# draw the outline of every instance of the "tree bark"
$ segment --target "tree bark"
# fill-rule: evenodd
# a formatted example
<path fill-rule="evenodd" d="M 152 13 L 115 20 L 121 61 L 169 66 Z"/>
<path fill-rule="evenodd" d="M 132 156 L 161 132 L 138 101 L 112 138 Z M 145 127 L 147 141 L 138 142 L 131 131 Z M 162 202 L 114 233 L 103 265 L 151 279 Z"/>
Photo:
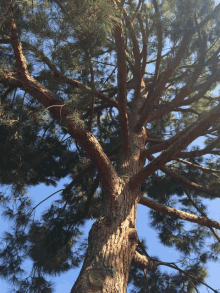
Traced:
<path fill-rule="evenodd" d="M 129 132 L 131 146 L 129 158 L 125 155 L 123 148 L 119 153 L 116 168 L 119 183 L 117 187 L 116 195 L 110 192 L 116 188 L 106 188 L 103 183 L 102 190 L 102 197 L 103 199 L 101 213 L 100 217 L 95 221 L 89 233 L 88 242 L 88 246 L 83 266 L 77 280 L 72 288 L 71 293 L 97 293 L 101 292 L 112 293 L 124 293 L 126 292 L 131 262 L 134 256 L 138 242 L 138 238 L 136 230 L 136 217 L 137 205 L 141 195 L 139 186 L 133 192 L 129 188 L 129 180 L 132 175 L 136 174 L 139 170 L 143 168 L 145 160 L 140 160 L 140 153 L 145 149 L 146 131 L 144 126 L 138 134 L 131 127 Z M 134 110 L 134 114 L 129 117 L 129 125 L 134 125 L 139 117 Z M 143 100 L 138 102 L 138 109 L 142 104 Z"/>

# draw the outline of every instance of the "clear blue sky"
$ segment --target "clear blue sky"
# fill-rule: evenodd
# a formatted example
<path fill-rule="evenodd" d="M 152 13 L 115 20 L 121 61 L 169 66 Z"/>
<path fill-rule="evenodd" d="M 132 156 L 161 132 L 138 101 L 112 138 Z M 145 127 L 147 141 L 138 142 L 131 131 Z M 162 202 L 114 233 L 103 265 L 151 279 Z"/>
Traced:
<path fill-rule="evenodd" d="M 137 230 L 140 238 L 144 237 L 147 241 L 149 255 L 156 255 L 160 257 L 162 261 L 166 261 L 168 262 L 175 261 L 178 257 L 178 253 L 172 248 L 166 247 L 159 243 L 157 232 L 149 227 L 149 208 L 139 205 L 138 204 L 137 223 Z M 79 273 L 80 269 L 76 269 L 57 277 L 52 278 L 48 277 L 47 279 L 55 282 L 55 293 L 71 292 L 70 291 Z M 29 189 L 29 196 L 34 199 L 36 204 L 40 202 L 54 192 L 63 188 L 63 184 L 71 182 L 68 178 L 59 181 L 57 187 L 49 187 L 43 184 L 37 186 Z M 208 266 L 209 276 L 206 280 L 206 283 L 215 289 L 220 289 L 220 282 L 219 277 L 220 267 L 220 263 L 214 263 L 210 262 Z M 216 199 L 211 201 L 207 200 L 203 200 L 209 205 L 209 212 L 208 216 L 213 220 L 220 221 L 220 212 L 219 214 L 220 199 Z M 35 219 L 39 218 L 40 214 L 47 208 L 48 208 L 53 200 L 59 199 L 59 192 L 36 208 L 35 215 Z M 0 216 L 0 234 L 1 236 L 3 231 L 8 231 L 10 223 L 4 221 L 4 219 Z M 0 293 L 6 293 L 10 287 L 8 283 L 2 279 L 0 279 Z M 90 229 L 93 221 L 91 220 L 86 223 L 83 236 L 87 238 Z M 202 286 L 198 288 L 200 293 L 208 293 L 206 287 Z M 202 146 L 203 142 L 203 138 L 198 138 L 194 144 Z M 31 262 L 27 261 L 24 267 L 27 271 L 31 269 Z M 218 95 L 219 86 L 214 92 L 215 95 Z M 169 268 L 165 269 L 170 273 L 174 271 Z M 216 0 L 216 4 L 220 3 Z M 3 190 L 6 188 L 4 185 Z"/>

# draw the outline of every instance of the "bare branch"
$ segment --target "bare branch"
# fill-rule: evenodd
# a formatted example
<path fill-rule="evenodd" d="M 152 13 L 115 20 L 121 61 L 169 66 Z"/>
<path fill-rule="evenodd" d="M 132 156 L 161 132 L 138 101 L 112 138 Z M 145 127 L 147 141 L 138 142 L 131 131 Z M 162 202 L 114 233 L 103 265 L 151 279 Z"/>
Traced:
<path fill-rule="evenodd" d="M 152 90 L 151 90 L 149 95 L 151 95 L 153 90 L 155 87 L 157 83 L 159 71 L 160 61 L 161 61 L 162 45 L 162 28 L 160 20 L 159 20 L 156 25 L 157 29 L 158 46 L 157 57 L 155 69 L 154 78 L 152 85 Z M 157 0 L 153 0 L 153 1 L 155 12 L 158 16 L 159 11 L 158 10 Z"/>
<path fill-rule="evenodd" d="M 218 131 L 220 130 L 220 127 L 217 127 L 213 128 L 204 132 L 204 134 L 212 134 L 213 136 L 213 132 Z"/>
<path fill-rule="evenodd" d="M 166 163 L 174 157 L 183 149 L 198 137 L 203 134 L 205 130 L 209 129 L 216 121 L 220 116 L 220 105 L 217 105 L 205 115 L 200 119 L 198 119 L 188 131 L 179 139 L 152 161 L 145 167 L 136 174 L 130 178 L 129 186 L 132 191 L 146 178 L 159 169 Z"/>
<path fill-rule="evenodd" d="M 149 271 L 154 272 L 156 271 L 157 267 L 151 259 L 141 254 L 137 251 L 135 251 L 135 255 L 133 256 L 132 261 L 133 262 L 138 265 L 141 269 L 147 268 Z"/>
<path fill-rule="evenodd" d="M 141 20 L 141 16 L 138 12 L 137 17 L 138 20 L 140 25 L 141 31 L 143 42 L 143 46 L 141 55 L 143 59 L 142 66 L 141 79 L 142 79 L 145 73 L 146 64 L 147 58 L 147 46 L 149 34 L 148 26 L 146 29 L 147 30 L 145 30 L 142 19 Z"/>
<path fill-rule="evenodd" d="M 216 293 L 216 290 L 215 290 L 204 282 L 200 280 L 200 278 L 186 272 L 178 267 L 175 263 L 161 262 L 156 262 L 155 264 L 156 266 L 160 265 L 164 265 L 172 268 L 179 271 L 180 272 L 186 275 L 189 278 L 190 282 L 192 277 L 195 281 L 196 280 L 210 289 L 214 292 Z"/>
<path fill-rule="evenodd" d="M 5 39 L 0 39 L 0 44 L 10 44 L 11 43 L 11 39 L 9 38 Z"/>
<path fill-rule="evenodd" d="M 156 102 L 162 94 L 165 88 L 165 86 L 168 81 L 177 68 L 181 61 L 187 49 L 189 43 L 193 34 L 193 31 L 191 27 L 191 22 L 188 22 L 186 29 L 186 33 L 184 35 L 179 49 L 175 57 L 170 63 L 165 71 L 160 77 L 160 81 L 157 85 L 152 95 L 149 100 L 147 98 L 144 104 L 142 109 L 140 111 L 141 116 L 139 120 L 136 125 L 136 131 L 139 132 L 141 128 L 146 122 L 150 113 Z"/>
<path fill-rule="evenodd" d="M 126 58 L 124 45 L 122 21 L 120 21 L 120 23 L 116 26 L 115 31 L 115 40 L 117 53 L 118 73 L 117 79 L 118 81 L 118 93 L 117 97 L 118 103 L 118 108 L 120 119 L 120 123 L 122 131 L 123 138 L 123 142 L 125 153 L 128 157 L 130 142 L 128 125 L 127 104 L 126 82 L 127 73 L 126 66 Z"/>
<path fill-rule="evenodd" d="M 211 174 L 214 173 L 220 173 L 220 170 L 213 169 L 200 166 L 201 165 L 194 164 L 184 160 L 177 158 L 174 157 L 173 159 L 181 163 L 183 163 L 191 167 L 202 170 L 203 172 Z"/>
<path fill-rule="evenodd" d="M 17 66 L 18 71 L 20 79 L 22 80 L 26 80 L 28 75 L 28 71 L 25 57 L 23 53 L 22 46 L 22 45 L 18 37 L 17 31 L 17 27 L 13 19 L 14 18 L 12 18 L 9 25 L 9 29 L 11 37 L 11 43 L 13 48 Z"/>
<path fill-rule="evenodd" d="M 160 145 L 158 141 L 158 143 L 156 146 L 150 147 L 141 152 L 140 158 L 143 159 L 149 154 L 152 154 L 163 151 L 169 147 L 184 135 L 198 122 L 194 122 L 195 123 L 191 123 L 193 124 L 189 126 L 184 129 L 178 133 L 174 136 L 167 140 L 161 140 L 161 141 Z M 150 133 L 148 129 L 147 132 L 149 137 L 154 139 L 154 138 Z"/>
<path fill-rule="evenodd" d="M 190 77 L 187 83 L 180 91 L 178 95 L 170 102 L 165 105 L 162 105 L 158 110 L 154 112 L 148 117 L 147 122 L 149 122 L 153 121 L 158 118 L 165 115 L 165 114 L 169 113 L 174 109 L 184 104 L 184 98 L 188 96 L 189 94 L 193 92 L 192 86 L 195 84 L 202 71 L 204 67 L 204 63 L 203 65 L 198 65 L 198 66 L 193 73 L 191 79 Z M 206 88 L 203 88 L 202 93 L 203 96 L 208 90 L 211 86 L 213 82 L 212 78 L 207 84 Z M 201 96 L 201 92 L 199 96 L 200 98 Z"/>
<path fill-rule="evenodd" d="M 213 227 L 219 230 L 220 230 L 220 223 L 216 221 L 211 220 L 203 217 L 198 216 L 185 212 L 181 211 L 171 207 L 166 206 L 151 199 L 146 197 L 141 197 L 139 201 L 139 204 L 141 204 L 150 208 L 156 211 L 169 216 L 180 219 L 199 224 L 200 225 L 208 227 L 208 228 Z"/>
<path fill-rule="evenodd" d="M 139 47 L 137 37 L 131 21 L 129 17 L 125 8 L 123 8 L 123 13 L 125 17 L 126 22 L 126 26 L 128 27 L 131 37 L 133 45 L 133 51 L 135 60 L 134 73 L 134 79 L 135 89 L 134 98 L 132 99 L 136 100 L 139 99 L 140 95 L 141 87 L 141 59 Z"/>
<path fill-rule="evenodd" d="M 189 108 L 189 109 L 180 108 L 177 108 L 172 110 L 172 111 L 176 112 L 174 111 L 183 112 L 188 112 L 193 113 L 199 116 L 201 115 L 195 110 Z"/>
<path fill-rule="evenodd" d="M 194 30 L 197 30 L 203 27 L 206 23 L 217 15 L 218 15 L 218 14 L 220 10 L 220 2 L 215 8 L 204 20 L 199 23 L 197 28 Z"/>

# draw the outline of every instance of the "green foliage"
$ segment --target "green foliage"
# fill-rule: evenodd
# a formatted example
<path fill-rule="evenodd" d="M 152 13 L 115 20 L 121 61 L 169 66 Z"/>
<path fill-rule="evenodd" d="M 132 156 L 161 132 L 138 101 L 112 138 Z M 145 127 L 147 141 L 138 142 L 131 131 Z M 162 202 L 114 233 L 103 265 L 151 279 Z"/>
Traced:
<path fill-rule="evenodd" d="M 38 220 L 32 219 L 33 203 L 27 196 L 27 188 L 41 183 L 56 186 L 58 180 L 67 177 L 73 180 L 90 163 L 84 151 L 70 136 L 62 121 L 45 110 L 34 97 L 4 82 L 0 84 L 0 184 L 11 187 L 12 195 L 0 194 L 0 202 L 2 206 L 2 215 L 13 223 L 13 230 L 5 233 L 0 252 L 0 276 L 6 279 L 16 288 L 15 292 L 54 292 L 54 285 L 47 281 L 45 275 L 55 276 L 79 266 L 84 258 L 86 243 L 81 238 L 81 230 L 88 219 L 100 217 L 102 194 L 99 183 L 95 180 L 97 173 L 94 166 L 65 193 L 61 194 L 60 199 L 51 205 Z M 90 118 L 90 110 L 93 101 L 92 88 L 98 91 L 103 91 L 109 98 L 116 100 L 117 61 L 115 55 L 114 29 L 120 18 L 119 10 L 110 1 L 74 0 L 37 0 L 32 3 L 28 0 L 14 6 L 13 15 L 15 19 L 30 73 L 39 83 L 51 92 L 71 110 L 68 120 L 73 121 L 80 127 L 88 129 Z M 195 17 L 200 24 L 214 8 L 214 1 L 210 0 L 186 1 L 158 1 L 159 13 L 155 14 L 153 1 L 142 1 L 140 14 L 148 33 L 147 61 L 153 63 L 158 51 L 157 25 L 160 20 L 163 30 L 163 47 L 159 75 L 164 72 L 177 51 L 188 23 L 195 27 Z M 207 277 L 206 266 L 209 260 L 217 261 L 220 250 L 219 243 L 214 242 L 207 248 L 206 241 L 211 235 L 207 228 L 195 226 L 187 227 L 183 221 L 162 214 L 152 210 L 150 213 L 151 225 L 158 233 L 158 237 L 162 244 L 178 250 L 181 256 L 180 265 L 182 270 L 199 278 L 192 281 L 196 286 Z M 148 123 L 147 127 L 157 139 L 168 139 L 177 134 L 219 103 L 219 99 L 208 92 L 197 100 L 185 107 L 191 112 L 175 110 Z M 177 208 L 190 213 L 200 215 L 184 192 L 182 185 L 176 180 L 167 175 L 162 175 L 160 171 L 153 174 L 141 183 L 141 193 L 163 204 Z M 93 113 L 92 131 L 108 156 L 119 156 L 117 152 L 112 153 L 112 149 L 120 143 L 122 134 L 119 124 L 119 114 L 95 96 L 95 107 L 106 106 Z M 172 101 L 179 92 L 181 87 L 193 78 L 194 67 L 201 59 L 201 51 L 198 34 L 195 34 L 178 69 L 174 74 L 172 88 L 164 92 L 156 104 L 154 111 Z M 192 284 L 186 274 L 180 272 L 169 274 L 158 269 L 155 273 L 147 271 L 149 291 L 154 293 L 195 292 Z M 220 190 L 219 177 L 201 171 L 176 161 L 172 161 L 170 168 L 187 179 L 216 191 Z M 204 27 L 200 34 L 207 37 L 207 58 L 211 57 L 220 45 L 219 17 L 217 13 Z M 0 45 L 0 70 L 18 72 L 11 44 Z M 129 284 L 135 286 L 130 292 L 146 293 L 146 279 L 143 272 L 133 263 L 130 270 Z M 194 86 L 204 83 L 220 70 L 219 66 L 214 62 L 205 67 Z M 131 65 L 134 61 L 133 44 L 130 30 L 124 26 L 124 34 L 126 38 L 127 53 L 132 63 L 127 64 L 130 78 L 132 76 Z M 219 170 L 219 161 L 215 158 L 204 159 L 198 156 L 188 162 Z M 190 195 L 201 211 L 206 214 L 207 208 L 200 198 L 211 198 L 210 195 L 190 189 Z M 0 19 L 0 31 L 2 39 L 8 39 L 8 25 L 10 14 L 2 13 Z M 143 42 L 139 22 L 135 17 L 133 25 L 139 44 Z M 31 261 L 33 268 L 28 278 L 21 266 L 27 259 Z M 137 1 L 127 1 L 125 6 L 129 15 L 133 14 L 137 6 Z M 84 88 L 72 87 L 65 78 L 70 78 L 83 84 Z M 48 64 L 49 59 L 64 78 L 57 77 Z M 206 136 L 205 146 L 209 146 L 217 137 Z M 194 151 L 200 148 L 187 147 L 184 151 Z M 146 70 L 145 77 L 152 78 L 153 74 Z M 90 64 L 93 68 L 94 82 L 92 82 Z M 127 89 L 128 94 L 133 98 L 133 90 Z M 6 9 L 1 1 L 0 12 Z M 218 82 L 214 82 L 209 90 L 214 89 Z M 139 244 L 137 249 L 139 253 L 144 254 Z M 146 147 L 152 147 L 156 144 L 149 142 Z M 212 127 L 219 127 L 219 120 Z M 193 98 L 192 93 L 186 99 Z M 219 137 L 219 130 L 214 133 Z M 215 149 L 220 150 L 218 143 Z M 155 261 L 160 259 L 151 256 Z"/>

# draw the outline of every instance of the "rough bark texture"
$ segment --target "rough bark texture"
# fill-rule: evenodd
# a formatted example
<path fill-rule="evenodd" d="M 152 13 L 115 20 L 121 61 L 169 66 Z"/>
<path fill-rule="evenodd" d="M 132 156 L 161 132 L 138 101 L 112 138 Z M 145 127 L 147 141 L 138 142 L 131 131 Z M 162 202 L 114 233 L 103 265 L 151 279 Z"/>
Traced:
<path fill-rule="evenodd" d="M 119 154 L 116 169 L 118 175 L 119 183 L 117 187 L 117 192 L 116 196 L 112 194 L 110 190 L 105 188 L 104 183 L 102 191 L 103 195 L 102 214 L 93 225 L 90 231 L 88 241 L 88 248 L 83 266 L 77 280 L 72 288 L 71 293 L 81 292 L 84 293 L 112 292 L 125 293 L 127 288 L 130 265 L 135 253 L 136 247 L 138 243 L 138 239 L 136 229 L 136 213 L 137 207 L 140 197 L 140 191 L 139 187 L 132 191 L 129 188 L 129 178 L 140 170 L 144 165 L 144 161 L 140 161 L 140 152 L 145 149 L 146 131 L 144 127 L 141 132 L 136 133 L 130 127 L 130 132 L 131 152 L 128 158 L 123 154 L 123 149 Z M 139 117 L 135 113 L 129 117 L 129 125 L 134 125 Z M 140 99 L 136 107 L 140 108 L 143 102 Z"/>

